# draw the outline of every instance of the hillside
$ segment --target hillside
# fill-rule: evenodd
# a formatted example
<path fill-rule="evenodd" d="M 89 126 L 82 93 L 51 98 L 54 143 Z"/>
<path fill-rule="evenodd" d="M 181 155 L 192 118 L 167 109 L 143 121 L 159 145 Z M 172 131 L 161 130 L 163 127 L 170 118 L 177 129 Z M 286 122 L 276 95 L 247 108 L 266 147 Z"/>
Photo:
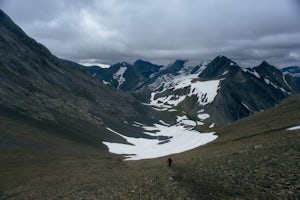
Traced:
<path fill-rule="evenodd" d="M 108 130 L 107 127 L 113 127 L 117 131 L 121 130 L 133 137 L 143 136 L 142 129 L 131 125 L 134 120 L 138 119 L 142 122 L 157 122 L 158 120 L 154 118 L 150 108 L 143 105 L 130 94 L 115 90 L 113 90 L 102 83 L 91 78 L 78 64 L 57 58 L 45 47 L 26 35 L 4 12 L 0 11 L 0 110 L 2 116 L 7 118 L 14 116 L 24 119 L 33 126 L 40 127 L 46 127 L 59 137 L 66 138 L 83 143 L 88 143 L 106 149 L 106 147 L 100 141 L 106 141 L 125 142 L 125 140 Z M 5 136 L 1 132 L 1 137 L 11 137 Z M 127 125 L 124 121 L 128 121 Z"/>
<path fill-rule="evenodd" d="M 254 113 L 273 107 L 288 96 L 299 92 L 296 77 L 282 72 L 274 66 L 264 61 L 258 66 L 251 68 L 244 68 L 225 56 L 218 56 L 210 62 L 200 64 L 196 66 L 192 66 L 185 60 L 178 60 L 167 66 L 158 66 L 148 62 L 139 60 L 132 65 L 125 63 L 119 63 L 103 70 L 98 67 L 86 68 L 93 78 L 99 80 L 112 87 L 124 91 L 132 91 L 135 96 L 141 101 L 151 106 L 158 111 L 159 117 L 168 116 L 164 120 L 171 124 L 175 122 L 178 116 L 185 116 L 204 129 L 211 126 L 222 126 L 253 114 Z M 144 66 L 143 74 L 139 69 Z"/>
<path fill-rule="evenodd" d="M 286 130 L 291 127 L 299 126 L 300 97 L 296 95 L 291 76 L 282 74 L 279 70 L 265 62 L 252 69 L 243 69 L 227 57 L 219 56 L 209 63 L 190 68 L 184 60 L 179 60 L 166 67 L 159 66 L 140 60 L 131 65 L 122 62 L 112 66 L 110 74 L 114 79 L 114 89 L 103 80 L 92 79 L 98 74 L 87 73 L 81 65 L 55 57 L 48 49 L 29 37 L 0 10 L 0 199 L 240 199 L 300 199 L 299 166 L 300 129 Z M 167 167 L 166 158 L 171 153 L 174 162 L 171 168 Z M 123 86 L 125 90 L 142 89 L 133 94 L 121 91 Z M 145 159 L 138 161 L 124 161 L 124 157 L 128 160 Z M 137 79 L 128 81 L 132 74 Z M 112 154 L 107 151 L 113 152 L 121 155 Z"/>
<path fill-rule="evenodd" d="M 171 168 L 167 167 L 166 158 L 135 161 L 122 161 L 122 157 L 109 154 L 100 156 L 97 149 L 79 145 L 78 143 L 68 144 L 63 148 L 73 147 L 74 152 L 63 153 L 59 151 L 47 157 L 40 152 L 33 156 L 25 156 L 21 148 L 10 154 L 5 154 L 5 157 L 1 156 L 1 171 L 0 177 L 1 199 L 133 199 L 277 199 L 299 199 L 300 195 L 299 164 L 300 153 L 299 149 L 300 143 L 300 130 L 288 131 L 286 129 L 300 124 L 300 119 L 298 114 L 300 110 L 300 96 L 289 98 L 275 108 L 261 112 L 232 124 L 224 128 L 216 130 L 220 137 L 214 142 L 187 152 L 171 156 L 174 162 Z M 33 131 L 27 126 L 27 130 Z"/>

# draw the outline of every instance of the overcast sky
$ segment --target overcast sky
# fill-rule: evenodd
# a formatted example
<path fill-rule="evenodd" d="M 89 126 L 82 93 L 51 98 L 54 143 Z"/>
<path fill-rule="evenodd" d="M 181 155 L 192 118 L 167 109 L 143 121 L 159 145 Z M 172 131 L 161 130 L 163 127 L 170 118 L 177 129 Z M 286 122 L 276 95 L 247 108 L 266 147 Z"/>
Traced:
<path fill-rule="evenodd" d="M 47 47 L 57 56 L 79 62 L 96 62 L 112 64 L 121 61 L 127 61 L 131 62 L 139 58 L 151 61 L 158 64 L 166 64 L 178 59 L 185 59 L 195 62 L 211 60 L 216 56 L 221 54 L 229 57 L 241 65 L 246 67 L 256 65 L 265 60 L 277 66 L 290 65 L 300 65 L 300 5 L 298 0 L 75 0 L 0 0 L 0 7 L 30 36 Z"/>

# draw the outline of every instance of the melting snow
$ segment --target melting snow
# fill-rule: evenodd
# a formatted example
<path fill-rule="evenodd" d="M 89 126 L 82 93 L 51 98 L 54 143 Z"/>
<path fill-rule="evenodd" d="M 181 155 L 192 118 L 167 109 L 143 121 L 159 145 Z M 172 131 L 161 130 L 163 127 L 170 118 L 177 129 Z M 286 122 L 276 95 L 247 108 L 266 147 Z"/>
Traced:
<path fill-rule="evenodd" d="M 134 121 L 133 126 L 138 126 L 144 129 L 144 133 L 153 136 L 163 136 L 168 138 L 163 140 L 155 139 L 137 138 L 127 137 L 109 128 L 106 128 L 126 139 L 129 144 L 125 144 L 105 142 L 103 144 L 107 145 L 110 152 L 118 154 L 126 154 L 126 160 L 134 160 L 155 158 L 186 151 L 198 147 L 214 140 L 218 137 L 213 132 L 209 133 L 200 133 L 192 129 L 197 125 L 203 125 L 203 122 L 190 120 L 187 116 L 177 116 L 176 125 L 170 125 L 160 121 L 160 124 L 155 124 L 152 126 L 147 126 Z M 187 97 L 194 95 L 198 97 L 198 104 L 201 106 L 212 102 L 216 96 L 219 86 L 221 80 L 203 81 L 198 81 L 198 74 L 194 74 L 187 76 L 174 76 L 166 75 L 160 78 L 154 83 L 150 87 L 152 91 L 157 91 L 151 93 L 150 103 L 144 105 L 151 105 L 155 110 L 162 111 L 168 110 L 169 111 L 178 111 L 173 108 L 175 107 Z M 187 92 L 183 95 L 162 95 L 163 97 L 154 98 L 163 92 L 181 90 L 183 89 Z M 200 120 L 204 120 L 210 117 L 205 113 L 203 109 L 198 112 L 198 116 Z M 123 74 L 126 69 L 121 72 L 117 74 Z M 210 127 L 215 126 L 212 123 Z"/>
<path fill-rule="evenodd" d="M 106 85 L 110 85 L 110 83 L 104 80 L 102 82 Z"/>
<path fill-rule="evenodd" d="M 227 70 L 223 72 L 222 76 L 226 75 L 229 71 L 230 70 Z"/>
<path fill-rule="evenodd" d="M 125 72 L 127 69 L 127 67 L 123 67 L 125 66 L 121 67 L 120 68 L 114 75 L 113 73 L 113 78 L 117 80 L 119 83 L 118 88 L 118 90 L 120 86 L 125 82 L 125 78 L 123 76 Z"/>
<path fill-rule="evenodd" d="M 249 111 L 251 111 L 249 107 L 243 102 L 241 102 L 244 107 Z"/>
<path fill-rule="evenodd" d="M 292 127 L 285 129 L 288 130 L 296 130 L 300 129 L 300 125 Z"/>
<path fill-rule="evenodd" d="M 286 85 L 291 89 L 292 89 L 290 85 L 288 83 L 284 74 L 283 77 L 282 77 Z"/>
<path fill-rule="evenodd" d="M 212 133 L 200 133 L 194 130 L 189 130 L 182 125 L 178 125 L 168 126 L 157 124 L 152 127 L 146 126 L 142 127 L 146 130 L 144 134 L 159 136 L 165 136 L 169 138 L 164 140 L 153 139 L 137 138 L 127 137 L 109 128 L 106 128 L 110 131 L 126 139 L 129 144 L 124 144 L 107 142 L 103 142 L 109 149 L 111 153 L 121 154 L 125 154 L 127 155 L 125 160 L 135 160 L 155 158 L 165 156 L 172 154 L 179 153 L 198 147 L 214 140 L 218 137 Z M 150 133 L 146 131 L 158 131 L 155 133 Z"/>
<path fill-rule="evenodd" d="M 241 69 L 246 72 L 250 73 L 257 77 L 259 79 L 262 77 L 253 69 L 243 69 L 245 68 Z"/>
<path fill-rule="evenodd" d="M 198 117 L 200 120 L 204 120 L 210 117 L 210 115 L 205 113 L 201 114 L 203 113 L 199 114 L 198 113 Z"/>
<path fill-rule="evenodd" d="M 195 95 L 198 97 L 198 101 L 199 105 L 205 105 L 212 102 L 217 94 L 219 87 L 220 80 L 202 81 L 192 81 L 197 78 L 197 74 L 186 76 L 180 76 L 170 80 L 166 83 L 165 81 L 163 90 L 159 92 L 152 92 L 149 105 L 154 106 L 160 108 L 170 108 L 177 105 L 184 100 L 187 96 L 192 97 L 190 96 Z M 155 99 L 155 96 L 167 90 L 172 90 L 174 91 L 186 88 L 190 87 L 189 88 L 189 92 L 185 95 L 179 96 L 169 95 Z M 160 85 L 156 85 L 152 88 L 157 88 L 161 87 Z"/>
<path fill-rule="evenodd" d="M 266 78 L 264 78 L 265 83 L 272 86 L 277 89 L 281 90 L 283 92 L 287 93 L 287 92 L 284 88 L 280 87 L 279 87 L 268 79 Z M 284 77 L 283 79 L 285 80 Z M 290 87 L 288 84 L 287 85 Z"/>

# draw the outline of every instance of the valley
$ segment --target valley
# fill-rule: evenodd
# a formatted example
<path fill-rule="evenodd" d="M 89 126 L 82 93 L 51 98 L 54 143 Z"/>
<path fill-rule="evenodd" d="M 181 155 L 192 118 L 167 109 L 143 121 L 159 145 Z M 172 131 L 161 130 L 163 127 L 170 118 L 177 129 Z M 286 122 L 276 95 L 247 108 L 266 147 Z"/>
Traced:
<path fill-rule="evenodd" d="M 234 199 L 238 198 L 245 199 L 297 199 L 299 195 L 299 158 L 300 130 L 288 131 L 286 129 L 300 124 L 299 112 L 300 98 L 294 97 L 288 99 L 277 107 L 238 121 L 224 128 L 215 130 L 219 136 L 218 139 L 204 146 L 180 154 L 172 155 L 173 163 L 172 168 L 167 168 L 167 157 L 136 161 L 123 161 L 123 157 L 107 153 L 105 151 L 78 143 L 73 143 L 55 138 L 51 139 L 61 148 L 50 148 L 50 143 L 42 150 L 31 152 L 22 148 L 1 147 L 2 154 L 0 163 L 1 167 L 1 199 L 129 199 Z M 23 125 L 25 130 L 30 130 L 31 135 L 35 130 Z M 19 121 L 11 121 L 11 125 L 20 125 Z M 17 126 L 10 126 L 13 131 L 19 130 Z M 12 154 L 4 153 L 6 149 Z M 51 137 L 45 136 L 49 142 Z M 267 121 L 259 123 L 262 119 Z M 41 129 L 37 135 L 41 135 Z M 3 132 L 3 125 L 0 130 Z M 42 140 L 40 137 L 35 140 Z"/>
<path fill-rule="evenodd" d="M 178 60 L 166 66 L 157 65 L 147 61 L 137 60 L 133 63 L 120 62 L 104 69 L 96 66 L 85 67 L 77 63 L 56 57 L 44 46 L 31 38 L 0 9 L 0 199 L 250 199 L 300 199 L 300 193 L 300 128 L 300 104 L 298 72 L 294 67 L 281 70 L 263 60 L 257 67 L 248 68 L 242 67 L 228 57 L 220 55 L 209 61 L 193 66 L 186 60 Z M 168 157 L 172 157 L 173 163 L 171 167 L 166 166 Z"/>

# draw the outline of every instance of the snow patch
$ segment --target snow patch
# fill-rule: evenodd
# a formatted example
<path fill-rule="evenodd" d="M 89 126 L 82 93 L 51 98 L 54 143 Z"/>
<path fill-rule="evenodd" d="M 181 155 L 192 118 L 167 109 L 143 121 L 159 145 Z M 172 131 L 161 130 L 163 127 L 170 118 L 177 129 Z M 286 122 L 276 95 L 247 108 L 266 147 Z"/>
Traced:
<path fill-rule="evenodd" d="M 126 139 L 128 143 L 133 145 L 126 144 L 106 142 L 102 142 L 109 148 L 110 153 L 122 154 L 126 154 L 125 160 L 136 160 L 145 159 L 156 158 L 182 152 L 198 147 L 214 140 L 218 137 L 213 132 L 209 133 L 200 133 L 196 131 L 188 129 L 181 125 L 166 126 L 157 124 L 153 124 L 155 125 L 151 127 L 144 126 L 145 130 L 157 131 L 155 134 L 151 133 L 145 132 L 145 134 L 160 136 L 165 136 L 168 138 L 164 140 L 154 139 L 137 138 L 127 137 L 107 127 L 107 131 L 108 130 Z"/>
<path fill-rule="evenodd" d="M 242 101 L 242 105 L 249 111 L 251 111 L 249 107 L 243 102 Z"/>
<path fill-rule="evenodd" d="M 292 89 L 290 85 L 288 83 L 284 74 L 283 77 L 282 77 L 284 81 L 285 84 L 291 89 Z"/>
<path fill-rule="evenodd" d="M 300 125 L 292 127 L 285 129 L 291 131 L 292 130 L 296 130 L 300 129 Z"/>
<path fill-rule="evenodd" d="M 193 74 L 188 76 L 176 77 L 169 82 L 165 82 L 161 85 L 157 84 L 153 85 L 152 90 L 153 88 L 157 89 L 163 87 L 163 89 L 158 92 L 152 92 L 149 105 L 162 109 L 163 108 L 167 108 L 169 109 L 177 105 L 184 100 L 187 96 L 190 97 L 193 95 L 197 96 L 199 105 L 205 105 L 212 102 L 216 96 L 218 91 L 219 87 L 220 80 L 202 81 L 194 81 L 197 79 L 197 75 Z M 181 96 L 176 95 L 166 95 L 159 98 L 154 98 L 159 94 L 167 90 L 174 91 L 178 90 L 182 90 L 183 88 L 188 90 L 186 94 Z"/>
<path fill-rule="evenodd" d="M 253 75 L 259 79 L 261 79 L 261 76 L 253 69 L 246 69 L 242 68 L 243 71 L 249 73 Z"/>
<path fill-rule="evenodd" d="M 110 83 L 104 80 L 102 82 L 106 85 L 110 85 Z"/>
<path fill-rule="evenodd" d="M 287 92 L 284 88 L 280 87 L 279 87 L 268 79 L 266 78 L 264 78 L 265 83 L 272 86 L 277 89 L 281 90 L 282 92 L 287 93 Z M 284 77 L 283 79 L 285 80 Z M 288 83 L 287 85 L 289 86 Z"/>
<path fill-rule="evenodd" d="M 200 113 L 202 114 L 198 114 L 198 117 L 200 120 L 204 120 L 209 118 L 210 116 L 211 115 L 204 113 Z"/>
<path fill-rule="evenodd" d="M 227 70 L 223 72 L 222 76 L 226 75 L 229 71 L 230 70 Z"/>
<path fill-rule="evenodd" d="M 113 73 L 113 78 L 117 80 L 119 84 L 118 83 L 118 88 L 117 88 L 118 90 L 120 86 L 126 81 L 124 77 L 124 74 L 127 69 L 127 66 L 126 68 L 124 63 L 123 62 L 123 67 L 120 67 L 118 71 L 114 74 Z"/>

